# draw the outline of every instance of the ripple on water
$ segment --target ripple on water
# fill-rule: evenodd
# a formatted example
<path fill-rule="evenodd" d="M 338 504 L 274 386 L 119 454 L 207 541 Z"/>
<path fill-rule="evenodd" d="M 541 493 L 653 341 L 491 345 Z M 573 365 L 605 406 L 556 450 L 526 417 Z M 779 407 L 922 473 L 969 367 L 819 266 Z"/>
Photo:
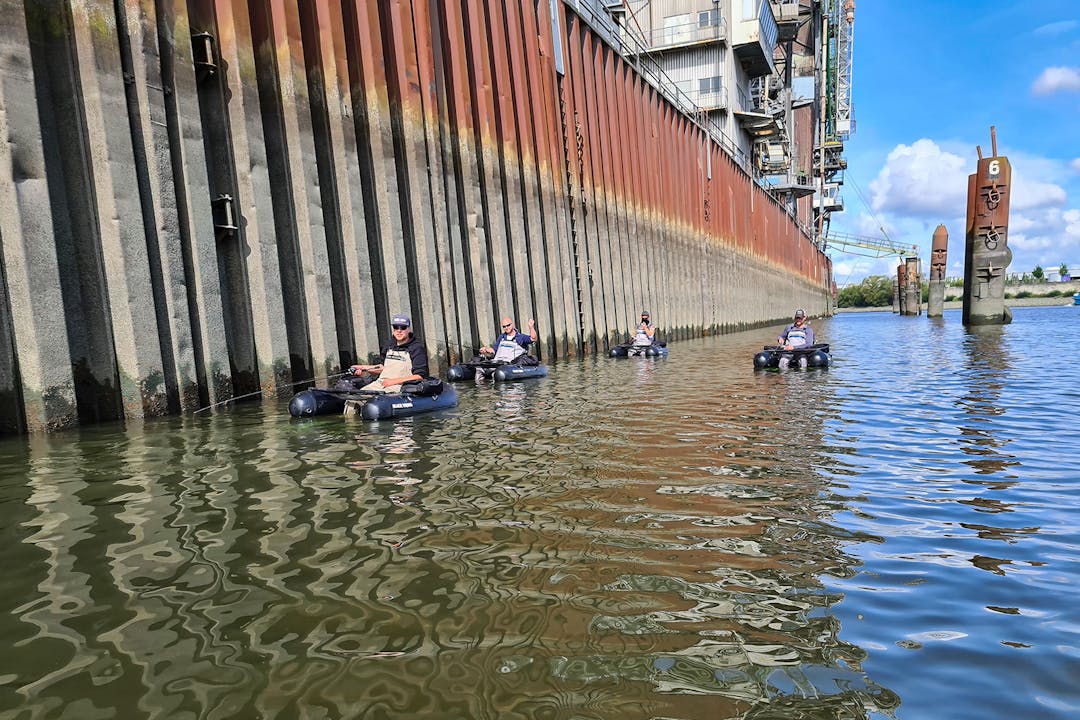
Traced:
<path fill-rule="evenodd" d="M 833 345 L 834 365 L 827 372 L 754 372 L 749 360 L 772 330 L 675 343 L 669 360 L 601 358 L 555 363 L 547 380 L 459 388 L 460 406 L 438 415 L 370 424 L 339 418 L 291 422 L 280 403 L 238 406 L 222 413 L 95 429 L 0 446 L 0 498 L 8 541 L 1 546 L 7 609 L 0 616 L 0 712 L 43 718 L 63 706 L 71 716 L 237 716 L 590 718 L 930 718 L 947 702 L 950 718 L 1073 717 L 1080 702 L 1077 615 L 1069 590 L 1078 582 L 1077 489 L 1064 448 L 1078 439 L 1070 400 L 1080 371 L 1067 364 L 1046 375 L 1041 344 L 1077 319 L 1066 308 L 1020 309 L 1009 327 L 965 331 L 954 312 L 941 321 L 876 313 L 817 321 L 818 332 Z"/>

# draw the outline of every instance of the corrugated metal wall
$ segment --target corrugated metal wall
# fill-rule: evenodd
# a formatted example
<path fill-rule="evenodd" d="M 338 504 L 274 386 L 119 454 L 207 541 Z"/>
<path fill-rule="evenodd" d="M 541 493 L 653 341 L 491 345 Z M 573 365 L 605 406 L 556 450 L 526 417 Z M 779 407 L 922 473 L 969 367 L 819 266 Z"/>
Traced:
<path fill-rule="evenodd" d="M 288 3 L 279 0 L 0 2 L 0 261 L 0 431 L 34 431 L 94 420 L 188 411 L 247 392 L 289 393 L 298 380 L 323 379 L 387 343 L 389 316 L 406 311 L 443 365 L 468 354 L 495 335 L 500 314 L 537 319 L 544 359 L 596 350 L 620 338 L 644 305 L 671 338 L 739 328 L 786 316 L 793 304 L 826 308 L 827 261 L 784 212 L 733 162 L 558 2 L 550 3 L 399 0 Z M 555 68 L 557 43 L 566 74 Z"/>

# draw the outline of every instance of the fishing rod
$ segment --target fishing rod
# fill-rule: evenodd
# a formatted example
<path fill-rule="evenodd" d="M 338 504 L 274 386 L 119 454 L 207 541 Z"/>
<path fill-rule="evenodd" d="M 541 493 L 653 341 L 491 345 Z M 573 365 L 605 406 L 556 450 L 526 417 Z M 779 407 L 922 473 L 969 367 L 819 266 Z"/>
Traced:
<path fill-rule="evenodd" d="M 244 399 L 260 395 L 264 392 L 262 389 L 249 393 L 229 398 L 193 411 L 193 415 Z M 316 381 L 316 377 L 306 379 L 287 384 L 282 387 L 291 388 L 300 385 L 312 383 Z M 326 380 L 334 380 L 353 373 L 349 371 L 343 372 L 327 376 Z"/>

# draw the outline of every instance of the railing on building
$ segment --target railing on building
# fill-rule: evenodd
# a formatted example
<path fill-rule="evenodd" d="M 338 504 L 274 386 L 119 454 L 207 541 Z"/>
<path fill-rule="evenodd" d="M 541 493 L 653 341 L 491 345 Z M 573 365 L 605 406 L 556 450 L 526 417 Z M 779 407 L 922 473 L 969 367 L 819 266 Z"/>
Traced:
<path fill-rule="evenodd" d="M 609 14 L 593 0 L 567 0 L 567 4 L 587 23 L 599 32 L 637 71 L 650 85 L 698 124 L 729 156 L 752 177 L 756 176 L 750 157 L 699 105 L 666 73 L 658 60 L 651 57 L 654 50 L 646 45 L 645 39 L 636 27 L 623 27 L 613 23 Z"/>
<path fill-rule="evenodd" d="M 659 28 L 646 29 L 637 33 L 651 49 L 657 50 L 703 42 L 718 42 L 727 40 L 727 20 L 721 16 L 713 16 L 707 21 L 702 20 Z M 714 10 L 707 13 L 717 13 Z"/>

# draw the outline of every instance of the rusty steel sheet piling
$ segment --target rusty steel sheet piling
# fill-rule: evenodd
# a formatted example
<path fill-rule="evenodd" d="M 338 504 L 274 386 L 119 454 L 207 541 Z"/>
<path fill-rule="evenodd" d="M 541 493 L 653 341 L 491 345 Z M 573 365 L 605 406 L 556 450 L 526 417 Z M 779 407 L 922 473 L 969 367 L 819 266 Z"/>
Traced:
<path fill-rule="evenodd" d="M 1011 193 L 1011 167 L 1008 158 L 997 154 L 996 128 L 991 126 L 992 156 L 983 158 L 981 148 L 977 148 L 979 158 L 975 174 L 969 178 L 968 210 L 969 214 L 966 242 L 963 305 L 963 324 L 968 325 L 1007 324 L 1013 319 L 1011 311 L 1004 303 L 1006 272 L 1013 256 L 1008 246 L 1009 209 Z"/>
<path fill-rule="evenodd" d="M 927 317 L 943 317 L 948 240 L 948 233 L 946 228 L 943 224 L 939 224 L 932 235 L 930 267 L 928 286 Z"/>
<path fill-rule="evenodd" d="M 324 382 L 351 362 L 371 362 L 390 340 L 389 319 L 408 312 L 436 367 L 445 367 L 493 339 L 499 316 L 536 317 L 544 361 L 604 350 L 625 337 L 641 309 L 649 309 L 667 341 L 754 327 L 787 317 L 795 306 L 817 315 L 829 311 L 829 259 L 803 230 L 812 216 L 812 198 L 799 199 L 790 210 L 755 183 L 742 155 L 677 106 L 566 2 L 489 3 L 410 0 L 290 3 L 283 0 L 128 0 L 117 4 L 95 0 L 32 13 L 19 2 L 0 21 L 0 130 L 9 141 L 0 148 L 0 433 L 38 432 L 83 423 L 193 411 L 251 394 L 286 396 L 296 383 Z M 812 143 L 812 112 L 794 128 L 805 163 Z"/>

